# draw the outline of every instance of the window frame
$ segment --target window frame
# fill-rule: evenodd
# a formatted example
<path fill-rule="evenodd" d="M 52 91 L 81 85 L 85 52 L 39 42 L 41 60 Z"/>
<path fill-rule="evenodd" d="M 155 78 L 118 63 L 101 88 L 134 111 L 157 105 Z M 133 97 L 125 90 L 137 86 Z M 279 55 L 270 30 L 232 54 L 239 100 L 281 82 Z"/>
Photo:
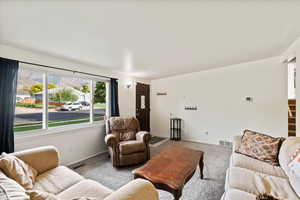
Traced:
<path fill-rule="evenodd" d="M 67 131 L 84 128 L 93 127 L 100 124 L 104 124 L 104 120 L 94 121 L 94 87 L 96 84 L 96 82 L 104 82 L 106 86 L 106 102 L 105 113 L 104 118 L 109 115 L 109 100 L 110 100 L 108 91 L 109 91 L 110 83 L 109 79 L 95 77 L 78 73 L 73 73 L 66 71 L 54 69 L 50 69 L 48 70 L 44 68 L 39 67 L 28 64 L 23 64 L 19 67 L 25 70 L 30 70 L 34 72 L 37 71 L 41 73 L 42 75 L 43 90 L 42 93 L 43 100 L 42 105 L 43 103 L 42 114 L 42 129 L 23 131 L 19 131 L 18 134 L 14 134 L 15 137 L 18 138 L 28 137 L 42 135 L 54 134 L 62 132 Z M 90 89 L 91 87 L 90 94 L 90 102 L 89 122 L 74 124 L 65 125 L 53 127 L 48 127 L 49 117 L 49 112 L 48 107 L 49 103 L 48 82 L 48 78 L 51 74 L 53 75 L 71 77 L 81 78 L 89 81 Z M 59 129 L 63 126 L 64 130 Z"/>

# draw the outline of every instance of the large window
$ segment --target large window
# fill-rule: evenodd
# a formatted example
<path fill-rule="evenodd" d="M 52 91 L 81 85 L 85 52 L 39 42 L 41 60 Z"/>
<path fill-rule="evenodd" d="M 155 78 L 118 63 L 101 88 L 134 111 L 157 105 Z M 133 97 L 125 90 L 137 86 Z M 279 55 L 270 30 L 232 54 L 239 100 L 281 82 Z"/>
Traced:
<path fill-rule="evenodd" d="M 98 121 L 103 120 L 103 117 L 106 111 L 105 109 L 106 107 L 106 84 L 105 82 L 101 82 L 97 81 L 99 82 L 95 82 L 94 88 L 94 92 L 93 96 L 94 96 L 93 102 L 94 104 L 94 108 L 93 117 L 94 121 Z"/>
<path fill-rule="evenodd" d="M 29 70 L 21 68 L 20 67 L 18 75 L 18 80 L 16 100 L 15 117 L 14 128 L 15 132 L 25 131 L 38 129 L 42 129 L 43 115 L 43 100 L 42 95 L 40 100 L 38 102 L 33 95 L 42 91 L 43 78 L 43 74 L 39 72 Z"/>
<path fill-rule="evenodd" d="M 51 127 L 63 126 L 68 125 L 84 123 L 94 123 L 92 122 L 103 120 L 106 113 L 106 82 L 87 78 L 82 78 L 75 75 L 63 75 L 59 73 L 52 73 L 41 72 L 28 68 L 20 67 L 19 71 L 18 82 L 16 110 L 14 127 L 15 133 L 19 133 L 39 129 L 47 129 Z"/>

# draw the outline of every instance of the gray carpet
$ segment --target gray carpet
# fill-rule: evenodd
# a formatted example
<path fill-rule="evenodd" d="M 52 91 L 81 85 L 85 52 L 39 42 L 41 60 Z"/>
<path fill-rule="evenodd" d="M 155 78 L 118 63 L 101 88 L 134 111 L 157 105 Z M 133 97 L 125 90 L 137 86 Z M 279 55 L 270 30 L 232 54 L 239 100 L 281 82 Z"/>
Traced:
<path fill-rule="evenodd" d="M 166 138 L 154 136 L 151 137 L 150 145 L 153 145 L 158 143 L 164 140 L 166 140 Z"/>
<path fill-rule="evenodd" d="M 199 168 L 189 182 L 184 186 L 183 193 L 181 200 L 219 200 L 221 197 L 224 191 L 225 174 L 229 164 L 229 158 L 231 153 L 231 149 L 216 145 L 203 144 L 201 143 L 167 141 L 159 146 L 151 148 L 151 154 L 154 155 L 159 152 L 167 146 L 174 143 L 191 148 L 201 150 L 205 152 L 204 157 L 204 180 L 199 179 Z M 139 166 L 121 168 L 117 169 L 113 168 L 107 155 L 101 155 L 84 161 L 85 165 L 74 170 L 76 171 L 85 177 L 97 181 L 114 190 L 131 181 L 133 178 L 131 171 Z M 171 194 L 167 192 L 159 190 L 160 200 L 174 200 Z"/>

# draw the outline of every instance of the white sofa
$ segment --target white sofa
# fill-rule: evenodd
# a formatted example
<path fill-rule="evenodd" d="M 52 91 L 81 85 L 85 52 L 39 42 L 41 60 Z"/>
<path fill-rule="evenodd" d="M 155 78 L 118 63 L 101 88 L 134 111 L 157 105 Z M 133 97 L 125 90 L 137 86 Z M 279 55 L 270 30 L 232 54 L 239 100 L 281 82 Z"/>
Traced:
<path fill-rule="evenodd" d="M 264 193 L 267 193 L 281 200 L 300 200 L 300 175 L 298 176 L 291 172 L 288 166 L 291 160 L 292 155 L 300 148 L 300 137 L 288 137 L 283 143 L 280 149 L 279 156 L 279 162 L 280 166 L 274 166 L 266 163 L 235 152 L 241 143 L 241 136 L 235 136 L 233 143 L 233 152 L 230 161 L 230 166 L 227 171 L 225 186 L 225 192 L 222 197 L 222 200 L 255 200 L 257 195 Z"/>
<path fill-rule="evenodd" d="M 13 153 L 17 157 L 27 163 L 32 167 L 37 170 L 38 174 L 33 189 L 47 192 L 56 195 L 58 199 L 69 200 L 85 197 L 91 197 L 96 200 L 158 200 L 158 193 L 152 184 L 145 180 L 139 179 L 133 180 L 116 191 L 114 191 L 95 181 L 86 179 L 72 170 L 64 166 L 59 165 L 59 155 L 57 149 L 52 146 L 46 146 L 44 147 L 36 148 Z M 0 189 L 0 199 L 2 199 L 1 192 L 10 191 L 11 189 L 11 183 L 5 180 L 9 179 L 0 169 Z M 6 195 L 2 193 L 2 195 Z"/>

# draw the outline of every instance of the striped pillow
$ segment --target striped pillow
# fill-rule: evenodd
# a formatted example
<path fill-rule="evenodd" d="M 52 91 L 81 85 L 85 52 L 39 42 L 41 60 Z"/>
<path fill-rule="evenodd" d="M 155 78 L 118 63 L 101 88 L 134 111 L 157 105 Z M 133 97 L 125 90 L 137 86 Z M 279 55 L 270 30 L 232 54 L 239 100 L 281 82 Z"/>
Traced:
<path fill-rule="evenodd" d="M 25 189 L 21 187 L 18 183 L 13 180 L 9 178 L 1 172 L 0 173 L 0 199 L 3 200 L 30 200 L 30 197 L 25 193 Z"/>

